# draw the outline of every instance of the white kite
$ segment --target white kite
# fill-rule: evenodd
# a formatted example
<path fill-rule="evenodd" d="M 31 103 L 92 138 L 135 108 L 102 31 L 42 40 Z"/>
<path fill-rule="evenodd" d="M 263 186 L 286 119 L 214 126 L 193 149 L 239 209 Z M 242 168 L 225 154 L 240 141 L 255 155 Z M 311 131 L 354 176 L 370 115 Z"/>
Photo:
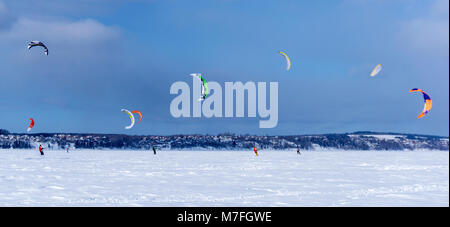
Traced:
<path fill-rule="evenodd" d="M 135 122 L 135 120 L 134 115 L 128 110 L 124 109 L 120 110 L 128 114 L 130 118 L 131 122 L 131 124 L 130 125 L 125 127 L 125 129 L 130 129 L 134 126 Z"/>
<path fill-rule="evenodd" d="M 372 71 L 370 75 L 372 77 L 373 77 L 378 74 L 381 70 L 382 69 L 382 65 L 380 64 L 378 64 Z"/>

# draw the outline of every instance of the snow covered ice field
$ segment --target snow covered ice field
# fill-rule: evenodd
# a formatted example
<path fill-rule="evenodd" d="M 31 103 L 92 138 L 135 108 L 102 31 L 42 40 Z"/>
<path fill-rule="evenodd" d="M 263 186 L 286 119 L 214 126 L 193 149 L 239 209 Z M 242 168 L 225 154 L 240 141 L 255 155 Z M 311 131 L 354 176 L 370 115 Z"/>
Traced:
<path fill-rule="evenodd" d="M 150 151 L 96 150 L 71 150 L 69 154 L 62 150 L 47 150 L 42 158 L 36 150 L 0 150 L 0 206 L 449 206 L 449 151 L 414 151 L 390 152 L 368 151 L 304 151 L 300 156 L 294 151 L 260 151 L 260 156 L 256 157 L 252 151 L 159 151 L 156 156 Z"/>

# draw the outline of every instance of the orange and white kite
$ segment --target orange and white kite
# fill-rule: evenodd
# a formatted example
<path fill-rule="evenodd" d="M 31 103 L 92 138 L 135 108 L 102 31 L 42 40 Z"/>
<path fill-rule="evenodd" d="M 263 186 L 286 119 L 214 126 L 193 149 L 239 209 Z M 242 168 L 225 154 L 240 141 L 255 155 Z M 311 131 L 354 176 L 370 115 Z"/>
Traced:
<path fill-rule="evenodd" d="M 30 132 L 33 127 L 34 127 L 35 123 L 33 118 L 30 118 L 31 121 L 29 127 L 27 128 L 27 132 Z"/>

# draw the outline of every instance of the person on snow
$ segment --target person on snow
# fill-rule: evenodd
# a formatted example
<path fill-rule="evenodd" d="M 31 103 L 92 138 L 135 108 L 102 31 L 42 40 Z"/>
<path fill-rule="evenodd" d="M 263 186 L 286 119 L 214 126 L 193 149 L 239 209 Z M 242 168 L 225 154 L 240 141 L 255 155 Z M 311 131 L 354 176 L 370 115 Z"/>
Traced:
<path fill-rule="evenodd" d="M 152 146 L 154 147 L 152 148 L 155 156 L 156 154 L 156 147 Z"/>
<path fill-rule="evenodd" d="M 256 147 L 253 147 L 254 152 L 257 157 L 258 155 L 258 149 L 257 151 Z"/>
<path fill-rule="evenodd" d="M 39 151 L 41 155 L 44 155 L 44 151 L 43 153 L 44 147 L 43 149 L 42 145 L 39 145 Z"/>
<path fill-rule="evenodd" d="M 300 155 L 301 155 L 299 148 L 297 146 L 297 154 Z"/>

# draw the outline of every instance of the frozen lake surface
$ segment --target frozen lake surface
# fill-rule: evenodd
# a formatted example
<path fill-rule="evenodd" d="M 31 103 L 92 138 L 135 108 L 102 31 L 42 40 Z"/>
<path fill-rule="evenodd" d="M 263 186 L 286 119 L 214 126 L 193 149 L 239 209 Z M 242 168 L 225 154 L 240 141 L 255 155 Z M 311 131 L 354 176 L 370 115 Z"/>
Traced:
<path fill-rule="evenodd" d="M 68 153 L 61 150 L 45 150 L 45 156 L 40 156 L 37 150 L 0 150 L 0 206 L 449 206 L 449 152 L 430 151 L 412 152 L 342 151 L 304 152 L 300 156 L 293 151 L 261 151 L 257 158 L 252 152 L 224 151 L 159 151 L 156 156 L 150 151 L 94 150 L 73 150 Z"/>

